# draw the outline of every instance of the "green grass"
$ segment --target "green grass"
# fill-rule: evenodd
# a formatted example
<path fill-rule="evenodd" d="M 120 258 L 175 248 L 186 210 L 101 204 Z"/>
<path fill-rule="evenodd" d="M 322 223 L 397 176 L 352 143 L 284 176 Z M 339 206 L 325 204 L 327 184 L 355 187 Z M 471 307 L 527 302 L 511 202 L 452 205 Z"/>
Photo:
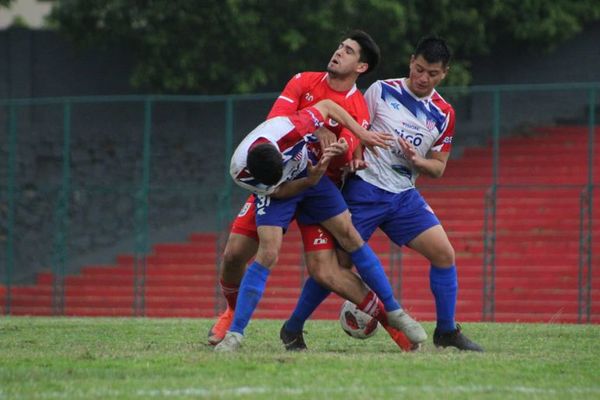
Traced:
<path fill-rule="evenodd" d="M 600 326 L 588 325 L 500 324 L 465 324 L 464 331 L 487 349 L 485 354 L 462 353 L 452 350 L 436 350 L 430 341 L 419 353 L 402 353 L 381 329 L 374 338 L 363 341 L 350 338 L 343 333 L 336 321 L 312 321 L 307 324 L 305 337 L 310 351 L 302 353 L 285 353 L 277 337 L 281 321 L 256 320 L 247 328 L 243 350 L 234 354 L 217 354 L 204 342 L 210 320 L 175 319 L 44 318 L 0 317 L 0 399 L 188 399 L 192 398 L 233 399 L 249 398 L 294 399 L 440 398 L 449 399 L 481 398 L 492 399 L 521 398 L 533 399 L 600 398 Z M 430 335 L 434 325 L 425 323 L 426 329 Z"/>

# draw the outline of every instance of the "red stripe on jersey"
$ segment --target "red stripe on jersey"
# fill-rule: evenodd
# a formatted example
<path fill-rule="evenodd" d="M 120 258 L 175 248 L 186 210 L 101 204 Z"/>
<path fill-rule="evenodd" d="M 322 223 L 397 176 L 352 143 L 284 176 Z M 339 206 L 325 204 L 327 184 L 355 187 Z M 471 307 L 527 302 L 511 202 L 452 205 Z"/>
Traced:
<path fill-rule="evenodd" d="M 305 135 L 314 133 L 323 123 L 324 119 L 319 110 L 314 107 L 308 107 L 288 117 L 294 128 L 276 142 L 282 152 L 291 147 L 303 139 Z"/>
<path fill-rule="evenodd" d="M 455 129 L 455 112 L 451 104 L 441 97 L 436 90 L 431 97 L 432 104 L 439 109 L 442 114 L 446 116 L 445 128 L 438 139 L 432 147 L 441 146 L 439 150 L 441 152 L 450 152 L 452 147 L 452 142 Z"/>

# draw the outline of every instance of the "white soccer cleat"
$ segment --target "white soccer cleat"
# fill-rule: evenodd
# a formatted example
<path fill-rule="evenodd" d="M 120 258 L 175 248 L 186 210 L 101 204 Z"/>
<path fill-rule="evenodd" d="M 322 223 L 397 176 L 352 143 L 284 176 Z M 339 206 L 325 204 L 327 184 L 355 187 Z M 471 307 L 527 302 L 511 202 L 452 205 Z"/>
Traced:
<path fill-rule="evenodd" d="M 228 331 L 222 341 L 216 345 L 214 350 L 218 352 L 234 352 L 238 350 L 241 346 L 244 336 L 240 333 Z"/>
<path fill-rule="evenodd" d="M 393 327 L 403 332 L 412 343 L 417 344 L 424 342 L 427 338 L 427 334 L 421 325 L 407 314 L 401 307 L 400 309 L 385 313 L 387 314 L 388 323 Z"/>

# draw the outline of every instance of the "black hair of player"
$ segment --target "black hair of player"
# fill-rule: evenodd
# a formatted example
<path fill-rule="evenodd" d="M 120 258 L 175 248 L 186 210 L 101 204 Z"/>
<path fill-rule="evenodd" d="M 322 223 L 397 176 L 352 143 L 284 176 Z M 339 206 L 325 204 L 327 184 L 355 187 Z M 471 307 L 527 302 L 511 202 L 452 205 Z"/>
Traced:
<path fill-rule="evenodd" d="M 355 41 L 361 46 L 359 62 L 360 61 L 368 64 L 368 69 L 360 75 L 367 74 L 376 68 L 379 63 L 381 57 L 380 48 L 371 36 L 367 33 L 361 30 L 356 29 L 348 32 L 345 36 L 346 39 L 350 39 Z"/>
<path fill-rule="evenodd" d="M 433 35 L 432 35 L 421 38 L 416 47 L 414 55 L 416 57 L 420 55 L 430 64 L 441 62 L 444 68 L 447 67 L 452 57 L 452 52 L 444 39 Z"/>
<path fill-rule="evenodd" d="M 282 176 L 283 170 L 283 157 L 277 148 L 273 145 L 269 143 L 261 143 L 251 148 L 247 156 L 246 164 L 251 175 L 261 183 L 267 185 L 273 185 L 279 182 Z"/>

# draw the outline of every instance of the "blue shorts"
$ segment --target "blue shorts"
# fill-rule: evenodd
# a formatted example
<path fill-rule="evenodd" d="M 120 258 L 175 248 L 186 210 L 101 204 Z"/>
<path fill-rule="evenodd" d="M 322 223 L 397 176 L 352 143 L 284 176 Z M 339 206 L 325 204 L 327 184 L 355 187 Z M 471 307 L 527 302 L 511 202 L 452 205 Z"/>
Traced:
<path fill-rule="evenodd" d="M 317 224 L 330 218 L 340 214 L 348 209 L 340 191 L 328 177 L 324 176 L 316 185 L 309 188 L 295 196 L 283 199 L 278 199 L 267 196 L 256 196 L 255 204 L 256 206 L 256 225 L 281 226 L 285 231 L 296 213 L 297 221 L 304 224 Z"/>
<path fill-rule="evenodd" d="M 354 176 L 347 180 L 343 190 L 343 194 L 352 216 L 352 222 L 364 240 L 368 241 L 378 226 L 393 242 L 399 246 L 405 245 L 424 231 L 436 225 L 440 225 L 440 222 L 422 196 L 416 189 L 412 189 L 398 193 L 389 192 L 364 181 L 358 177 Z"/>

